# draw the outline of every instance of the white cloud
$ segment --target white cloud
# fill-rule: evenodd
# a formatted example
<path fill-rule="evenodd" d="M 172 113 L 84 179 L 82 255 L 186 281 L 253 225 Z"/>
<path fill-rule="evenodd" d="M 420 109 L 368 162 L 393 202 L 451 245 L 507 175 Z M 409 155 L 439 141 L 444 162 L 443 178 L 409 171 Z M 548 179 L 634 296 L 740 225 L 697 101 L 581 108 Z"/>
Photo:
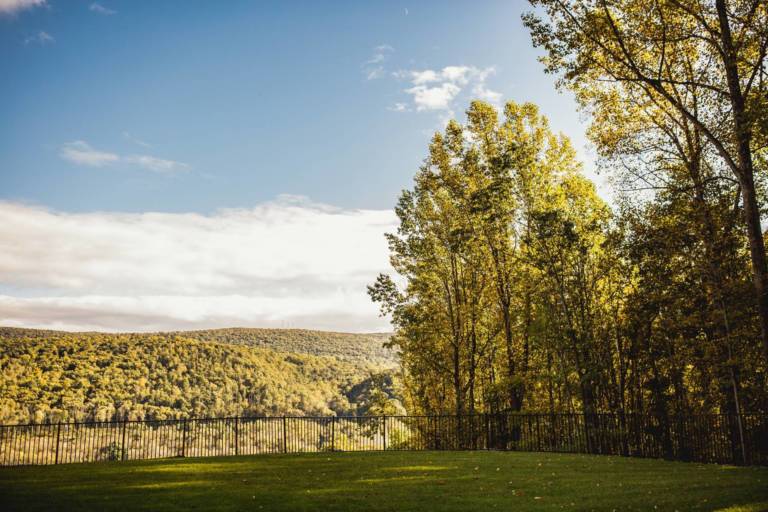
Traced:
<path fill-rule="evenodd" d="M 377 66 L 373 67 L 366 68 L 366 80 L 374 80 L 380 78 L 384 75 L 385 70 L 383 66 Z"/>
<path fill-rule="evenodd" d="M 58 328 L 74 330 L 162 330 L 230 326 L 283 326 L 356 331 L 388 330 L 388 322 L 378 317 L 377 309 L 367 296 L 365 287 L 381 272 L 389 270 L 387 245 L 382 233 L 395 230 L 396 218 L 391 210 L 344 210 L 287 196 L 248 209 L 222 210 L 210 215 L 161 213 L 64 213 L 16 203 L 0 202 L 0 294 L 0 325 Z"/>
<path fill-rule="evenodd" d="M 413 95 L 413 100 L 417 110 L 439 110 L 449 108 L 452 101 L 462 89 L 456 85 L 451 83 L 444 83 L 435 87 L 429 87 L 422 84 L 406 90 L 407 93 Z"/>
<path fill-rule="evenodd" d="M 426 70 L 422 71 L 417 71 L 411 72 L 412 78 L 412 84 L 418 85 L 433 82 L 439 80 L 439 74 L 432 70 Z"/>
<path fill-rule="evenodd" d="M 55 38 L 46 32 L 44 31 L 39 31 L 39 32 L 31 36 L 26 37 L 24 40 L 24 44 L 26 45 L 34 43 L 35 44 L 44 45 L 55 42 Z"/>
<path fill-rule="evenodd" d="M 89 10 L 103 15 L 112 15 L 117 13 L 117 11 L 107 8 L 96 1 L 89 6 Z"/>
<path fill-rule="evenodd" d="M 482 71 L 464 66 L 446 66 L 441 73 L 443 79 L 463 85 L 467 83 L 469 74 L 480 75 Z"/>
<path fill-rule="evenodd" d="M 62 146 L 60 153 L 61 158 L 76 164 L 94 167 L 102 167 L 116 162 L 121 158 L 116 154 L 97 150 L 92 148 L 86 141 L 78 140 L 73 142 L 67 143 Z"/>
<path fill-rule="evenodd" d="M 454 100 L 465 90 L 469 90 L 474 97 L 493 103 L 498 103 L 501 99 L 501 94 L 488 88 L 486 84 L 487 79 L 496 72 L 494 67 L 482 68 L 471 66 L 447 66 L 439 70 L 428 69 L 396 72 L 394 76 L 401 79 L 407 79 L 413 86 L 403 91 L 412 96 L 413 105 L 416 111 L 431 110 L 451 110 Z"/>
<path fill-rule="evenodd" d="M 0 0 L 0 14 L 13 14 L 19 11 L 30 8 L 43 6 L 47 5 L 45 0 Z"/>
<path fill-rule="evenodd" d="M 368 60 L 363 63 L 362 67 L 367 80 L 374 80 L 382 77 L 385 73 L 385 68 L 384 64 L 389 58 L 394 49 L 390 44 L 383 44 L 375 47 L 372 55 Z"/>
<path fill-rule="evenodd" d="M 152 171 L 162 173 L 171 173 L 188 170 L 190 166 L 185 163 L 148 155 L 135 155 L 121 156 L 115 153 L 97 150 L 84 141 L 78 140 L 63 145 L 60 152 L 62 158 L 75 164 L 93 167 L 102 167 L 122 162 L 128 165 L 140 167 Z"/>
<path fill-rule="evenodd" d="M 187 170 L 190 167 L 184 163 L 155 157 L 147 155 L 133 155 L 124 158 L 124 161 L 152 171 L 164 173 L 170 173 Z"/>
<path fill-rule="evenodd" d="M 473 96 L 479 99 L 487 102 L 493 104 L 497 104 L 501 101 L 502 97 L 501 93 L 487 88 L 484 84 L 481 83 L 476 85 L 473 89 Z"/>

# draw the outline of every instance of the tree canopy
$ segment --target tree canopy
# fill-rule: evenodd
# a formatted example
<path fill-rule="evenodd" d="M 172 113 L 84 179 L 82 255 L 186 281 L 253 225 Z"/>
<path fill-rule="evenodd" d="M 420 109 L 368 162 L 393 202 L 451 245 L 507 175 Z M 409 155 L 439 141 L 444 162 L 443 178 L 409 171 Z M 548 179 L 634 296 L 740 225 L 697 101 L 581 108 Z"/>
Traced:
<path fill-rule="evenodd" d="M 604 147 L 604 166 L 616 165 L 615 176 L 629 179 L 645 169 L 664 185 L 642 199 L 633 193 L 621 196 L 613 210 L 599 197 L 592 183 L 583 174 L 568 138 L 554 133 L 535 105 L 507 102 L 501 116 L 492 105 L 476 101 L 467 109 L 465 125 L 452 120 L 430 143 L 428 156 L 416 174 L 413 187 L 402 193 L 396 211 L 400 221 L 398 231 L 387 236 L 396 276 L 380 275 L 368 291 L 396 328 L 390 343 L 400 350 L 404 374 L 406 403 L 409 410 L 433 413 L 471 414 L 476 411 L 609 412 L 653 414 L 666 426 L 672 414 L 766 410 L 758 313 L 750 288 L 750 257 L 738 184 L 721 176 L 710 155 L 671 150 L 677 136 L 686 136 L 680 126 L 670 135 L 650 121 L 657 108 L 645 105 L 637 122 L 648 128 L 624 127 L 615 147 Z M 645 147 L 652 136 L 658 141 L 656 158 L 648 162 L 618 146 Z M 618 160 L 627 155 L 631 161 L 619 168 Z"/>
<path fill-rule="evenodd" d="M 382 410 L 401 411 L 392 358 L 382 364 L 381 336 L 288 330 L 227 329 L 223 330 L 144 334 L 73 333 L 2 328 L 0 334 L 0 423 L 132 420 L 213 417 L 289 415 L 352 415 L 377 413 Z M 351 357 L 353 347 L 358 352 Z"/>

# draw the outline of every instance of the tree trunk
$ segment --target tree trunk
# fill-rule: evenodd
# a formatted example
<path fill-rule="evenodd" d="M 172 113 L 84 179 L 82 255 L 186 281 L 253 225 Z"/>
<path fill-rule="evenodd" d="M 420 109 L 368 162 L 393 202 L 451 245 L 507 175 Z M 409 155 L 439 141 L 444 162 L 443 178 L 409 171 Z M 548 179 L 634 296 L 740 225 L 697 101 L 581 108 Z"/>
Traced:
<path fill-rule="evenodd" d="M 753 282 L 757 299 L 757 304 L 761 330 L 763 357 L 768 365 L 768 268 L 766 264 L 766 258 L 765 249 L 753 179 L 750 172 L 749 181 L 751 187 L 745 187 L 742 183 L 742 192 L 750 249 L 750 253 L 753 275 Z"/>
<path fill-rule="evenodd" d="M 653 397 L 653 403 L 654 415 L 658 422 L 657 438 L 660 438 L 662 450 L 665 458 L 669 459 L 673 458 L 667 402 L 667 398 L 664 390 L 667 386 L 662 377 L 655 362 L 656 354 L 651 354 L 651 360 L 652 378 L 650 383 L 651 393 Z"/>
<path fill-rule="evenodd" d="M 511 315 L 509 311 L 509 306 L 503 301 L 501 301 L 503 311 L 502 311 L 504 327 L 504 332 L 506 348 L 507 364 L 507 370 L 509 389 L 510 408 L 514 411 L 520 411 L 522 405 L 518 399 L 516 385 L 516 367 L 514 357 L 513 337 Z"/>
<path fill-rule="evenodd" d="M 754 183 L 754 172 L 751 149 L 751 133 L 742 92 L 735 47 L 733 41 L 725 0 L 715 0 L 723 49 L 723 59 L 731 103 L 737 151 L 737 159 L 739 170 L 738 176 L 742 191 L 746 223 L 749 240 L 754 286 L 757 297 L 757 305 L 760 322 L 763 353 L 766 365 L 768 362 L 768 271 L 763 234 L 760 221 L 760 215 Z"/>
<path fill-rule="evenodd" d="M 461 420 L 463 415 L 464 409 L 460 370 L 460 356 L 459 345 L 455 343 L 453 353 L 453 384 L 455 396 L 455 410 L 457 425 L 456 434 L 457 438 L 456 441 L 457 445 L 460 443 L 462 436 Z"/>
<path fill-rule="evenodd" d="M 582 410 L 584 417 L 584 428 L 587 453 L 595 453 L 598 448 L 596 440 L 596 430 L 595 426 L 596 416 L 594 390 L 590 376 L 582 371 L 579 371 L 580 377 L 580 385 L 582 401 Z"/>

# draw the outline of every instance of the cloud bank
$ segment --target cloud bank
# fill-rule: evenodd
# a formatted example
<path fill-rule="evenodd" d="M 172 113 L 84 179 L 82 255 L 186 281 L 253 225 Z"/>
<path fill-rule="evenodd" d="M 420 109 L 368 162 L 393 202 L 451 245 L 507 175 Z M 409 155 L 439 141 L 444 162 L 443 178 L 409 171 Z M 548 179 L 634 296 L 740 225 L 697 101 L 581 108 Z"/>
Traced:
<path fill-rule="evenodd" d="M 151 331 L 236 326 L 293 327 L 362 332 L 389 330 L 388 321 L 378 317 L 377 309 L 367 297 L 365 287 L 380 272 L 389 270 L 388 252 L 383 233 L 395 230 L 396 218 L 392 211 L 340 209 L 285 195 L 279 199 L 247 209 L 225 209 L 210 215 L 165 213 L 64 213 L 18 203 L 0 202 L 0 302 L 0 325 L 78 330 Z"/>

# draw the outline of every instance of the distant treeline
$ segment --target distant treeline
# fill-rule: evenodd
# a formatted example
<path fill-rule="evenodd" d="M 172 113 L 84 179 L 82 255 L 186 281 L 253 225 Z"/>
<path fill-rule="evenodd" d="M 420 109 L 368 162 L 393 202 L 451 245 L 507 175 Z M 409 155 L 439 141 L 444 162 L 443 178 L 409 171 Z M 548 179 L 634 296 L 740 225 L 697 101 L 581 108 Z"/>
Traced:
<path fill-rule="evenodd" d="M 384 346 L 390 337 L 389 333 L 377 333 L 361 334 L 292 329 L 232 328 L 189 331 L 167 333 L 197 340 L 267 348 L 281 352 L 299 353 L 322 356 L 333 356 L 345 361 L 360 362 L 394 368 L 398 364 L 395 351 Z"/>
<path fill-rule="evenodd" d="M 256 330 L 233 329 L 184 333 L 125 334 L 78 333 L 0 328 L 0 423 L 10 423 L 128 419 L 156 419 L 246 415 L 351 415 L 401 411 L 396 397 L 392 355 L 380 347 L 385 335 L 349 335 L 306 331 Z M 275 340 L 275 347 L 267 348 L 270 339 Z M 294 351 L 290 341 L 295 339 L 297 343 Z"/>

